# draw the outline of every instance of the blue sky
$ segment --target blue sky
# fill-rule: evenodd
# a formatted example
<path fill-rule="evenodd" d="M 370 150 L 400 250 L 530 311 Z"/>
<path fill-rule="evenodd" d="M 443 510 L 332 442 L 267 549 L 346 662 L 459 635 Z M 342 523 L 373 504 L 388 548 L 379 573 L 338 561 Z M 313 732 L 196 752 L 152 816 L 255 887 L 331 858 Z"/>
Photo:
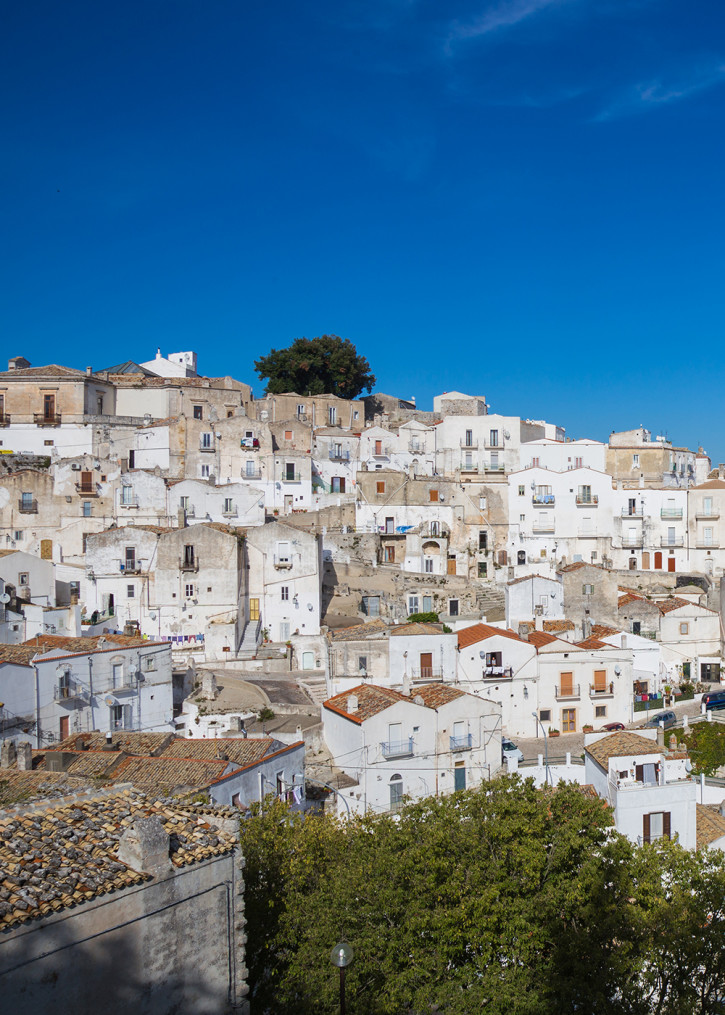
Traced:
<path fill-rule="evenodd" d="M 186 348 L 197 349 L 203 373 L 230 373 L 262 390 L 253 370 L 253 359 L 298 337 L 332 332 L 351 339 L 370 361 L 380 390 L 410 397 L 429 408 L 434 392 L 454 388 L 486 395 L 494 410 L 558 422 L 572 435 L 597 437 L 642 423 L 725 461 L 720 405 L 725 379 L 723 352 L 725 9 L 721 2 L 672 0 L 319 0 L 253 4 L 239 0 L 138 0 L 60 4 L 29 1 L 5 9 L 3 58 L 2 261 L 0 308 L 6 354 L 96 368 Z"/>

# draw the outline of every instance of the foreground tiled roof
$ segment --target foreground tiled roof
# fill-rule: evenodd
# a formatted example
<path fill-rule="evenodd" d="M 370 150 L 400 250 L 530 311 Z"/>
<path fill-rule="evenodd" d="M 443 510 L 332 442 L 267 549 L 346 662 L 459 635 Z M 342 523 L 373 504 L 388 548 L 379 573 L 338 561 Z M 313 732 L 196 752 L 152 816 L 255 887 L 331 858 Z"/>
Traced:
<path fill-rule="evenodd" d="M 420 697 L 426 707 L 436 709 L 457 699 L 465 695 L 466 692 L 456 687 L 439 683 L 431 683 L 431 684 L 416 686 L 411 693 L 411 696 L 415 702 Z"/>
<path fill-rule="evenodd" d="M 560 583 L 555 579 L 550 578 L 552 577 L 536 574 L 532 574 L 519 577 L 507 582 L 508 587 L 524 582 L 536 579 L 539 580 L 545 580 L 553 582 L 558 585 Z"/>
<path fill-rule="evenodd" d="M 646 601 L 643 596 L 630 592 L 628 592 L 618 598 L 618 608 L 638 602 L 644 602 Z"/>
<path fill-rule="evenodd" d="M 162 748 L 172 743 L 175 738 L 173 733 L 129 732 L 122 731 L 111 733 L 111 740 L 113 745 L 123 752 L 130 754 L 151 755 L 160 753 Z M 65 751 L 80 751 L 84 750 L 95 751 L 101 750 L 107 744 L 107 734 L 99 731 L 77 733 L 71 735 L 56 745 L 54 749 Z"/>
<path fill-rule="evenodd" d="M 145 757 L 133 756 L 124 758 L 112 774 L 115 782 L 130 782 L 156 793 L 166 793 L 189 789 L 205 789 L 224 775 L 229 767 L 228 762 L 220 760 L 203 760 L 157 757 Z"/>
<path fill-rule="evenodd" d="M 63 649 L 69 654 L 117 648 L 137 647 L 150 644 L 141 638 L 116 634 L 102 635 L 78 638 L 43 634 L 35 637 L 23 643 L 23 646 L 34 647 L 39 654 L 54 649 Z"/>
<path fill-rule="evenodd" d="M 570 620 L 543 620 L 543 630 L 550 633 L 566 631 L 575 629 L 575 624 Z"/>
<path fill-rule="evenodd" d="M 388 626 L 383 620 L 376 618 L 368 623 L 362 624 L 356 624 L 352 626 L 329 631 L 328 638 L 333 641 L 352 641 L 375 635 L 380 636 L 384 635 L 388 630 Z"/>
<path fill-rule="evenodd" d="M 86 778 L 106 779 L 110 778 L 119 764 L 127 756 L 118 751 L 89 750 L 70 754 L 66 757 L 64 770 L 68 775 Z M 33 752 L 34 769 L 48 771 L 55 751 Z"/>
<path fill-rule="evenodd" d="M 494 627 L 486 624 L 480 623 L 471 626 L 458 631 L 458 648 L 462 649 L 494 636 L 503 636 L 518 641 L 523 641 L 520 637 L 512 631 L 507 629 Z"/>
<path fill-rule="evenodd" d="M 589 745 L 584 750 L 606 770 L 609 757 L 661 754 L 669 754 L 666 748 L 659 745 L 656 740 L 652 740 L 629 731 L 615 732 L 609 736 Z"/>
<path fill-rule="evenodd" d="M 696 846 L 698 850 L 704 848 L 725 835 L 725 816 L 721 815 L 718 806 L 712 806 L 696 804 Z"/>
<path fill-rule="evenodd" d="M 14 370 L 0 372 L 0 376 L 4 378 L 23 377 L 64 377 L 76 379 L 82 379 L 87 376 L 84 371 L 55 364 L 42 366 L 21 368 Z M 98 376 L 94 380 L 99 381 Z"/>
<path fill-rule="evenodd" d="M 275 750 L 276 741 L 271 736 L 257 739 L 243 738 L 189 739 L 176 738 L 162 753 L 162 759 L 185 759 L 218 761 L 223 760 L 234 764 L 243 766 L 257 762 Z"/>
<path fill-rule="evenodd" d="M 0 663 L 14 663 L 29 666 L 31 662 L 39 653 L 38 648 L 31 648 L 26 645 L 16 645 L 0 644 Z"/>
<path fill-rule="evenodd" d="M 443 633 L 443 625 L 441 624 L 426 622 L 411 622 L 405 624 L 397 625 L 391 628 L 390 633 L 390 637 L 425 635 L 439 635 Z"/>
<path fill-rule="evenodd" d="M 577 647 L 583 649 L 609 649 L 613 647 L 593 635 L 582 641 L 576 643 Z"/>
<path fill-rule="evenodd" d="M 538 650 L 540 648 L 560 640 L 555 635 L 541 631 L 534 630 L 529 632 L 527 640 L 531 644 Z"/>
<path fill-rule="evenodd" d="M 170 860 L 174 866 L 181 867 L 232 851 L 236 844 L 235 836 L 217 830 L 201 814 L 148 797 L 133 788 L 83 796 L 78 795 L 30 812 L 23 809 L 0 812 L 0 927 L 6 929 L 65 909 L 106 894 L 150 880 L 151 875 L 134 871 L 118 859 L 119 840 L 136 819 L 157 815 L 170 836 Z"/>
<path fill-rule="evenodd" d="M 598 624 L 594 624 L 591 629 L 592 635 L 601 638 L 603 638 L 617 634 L 622 633 L 620 629 L 606 625 Z"/>
<path fill-rule="evenodd" d="M 391 688 L 367 684 L 360 684 L 348 691 L 343 692 L 328 699 L 323 704 L 324 708 L 337 713 L 359 724 L 400 701 L 410 701 L 403 694 Z M 358 698 L 358 706 L 355 712 L 348 711 L 348 704 L 351 694 Z"/>
<path fill-rule="evenodd" d="M 21 771 L 14 769 L 0 770 L 0 809 L 34 800 L 63 797 L 82 790 L 89 785 L 86 780 L 73 777 L 61 772 L 51 772 L 43 770 Z"/>

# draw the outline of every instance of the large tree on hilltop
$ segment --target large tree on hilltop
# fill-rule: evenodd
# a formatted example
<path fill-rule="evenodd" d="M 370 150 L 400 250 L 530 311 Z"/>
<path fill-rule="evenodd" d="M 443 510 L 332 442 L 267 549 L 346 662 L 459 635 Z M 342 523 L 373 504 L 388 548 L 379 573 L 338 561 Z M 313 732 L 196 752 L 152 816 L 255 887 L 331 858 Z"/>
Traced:
<path fill-rule="evenodd" d="M 333 394 L 346 399 L 356 398 L 363 390 L 370 392 L 376 380 L 365 357 L 359 355 L 352 341 L 333 335 L 324 335 L 313 339 L 297 338 L 288 348 L 280 350 L 272 349 L 269 354 L 255 361 L 255 369 L 261 380 L 267 380 L 266 393 L 271 394 L 295 392 L 301 395 Z"/>

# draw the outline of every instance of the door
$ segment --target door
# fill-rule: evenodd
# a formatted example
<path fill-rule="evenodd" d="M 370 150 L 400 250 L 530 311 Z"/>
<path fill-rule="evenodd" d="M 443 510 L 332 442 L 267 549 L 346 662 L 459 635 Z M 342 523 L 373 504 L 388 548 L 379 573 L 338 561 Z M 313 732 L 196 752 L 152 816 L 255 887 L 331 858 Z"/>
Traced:
<path fill-rule="evenodd" d="M 454 770 L 454 791 L 464 790 L 466 787 L 466 777 L 465 762 L 456 762 Z"/>
<path fill-rule="evenodd" d="M 576 709 L 572 708 L 562 709 L 562 732 L 566 733 L 569 732 L 576 732 Z"/>
<path fill-rule="evenodd" d="M 650 555 L 649 551 L 643 551 L 642 556 L 642 569 L 646 570 L 650 568 Z"/>
<path fill-rule="evenodd" d="M 47 394 L 43 398 L 43 415 L 45 420 L 51 420 L 55 415 L 55 396 Z"/>
<path fill-rule="evenodd" d="M 430 680 L 433 678 L 432 653 L 420 653 L 420 674 L 421 678 Z"/>
<path fill-rule="evenodd" d="M 447 574 L 452 575 L 456 574 L 456 555 L 449 555 L 447 561 Z"/>
<path fill-rule="evenodd" d="M 250 622 L 260 620 L 260 615 L 259 605 L 260 601 L 259 598 L 250 598 L 249 603 L 249 618 Z"/>
<path fill-rule="evenodd" d="M 52 560 L 53 540 L 45 538 L 40 540 L 40 553 L 41 559 L 48 560 Z"/>
<path fill-rule="evenodd" d="M 658 551 L 654 553 L 654 569 L 658 570 L 662 570 L 662 553 Z"/>
<path fill-rule="evenodd" d="M 284 510 L 286 514 L 292 513 L 293 508 L 293 495 L 284 495 Z"/>
<path fill-rule="evenodd" d="M 394 534 L 395 530 L 395 522 L 394 517 L 386 517 L 385 522 L 385 530 L 386 534 Z"/>
<path fill-rule="evenodd" d="M 69 735 L 69 716 L 61 716 L 59 722 L 59 738 L 61 742 L 65 740 Z"/>
<path fill-rule="evenodd" d="M 306 651 L 302 653 L 302 670 L 310 670 L 314 669 L 314 653 L 311 651 Z"/>
<path fill-rule="evenodd" d="M 674 556 L 670 556 L 668 559 L 668 564 L 667 568 L 668 572 L 676 572 L 676 560 Z"/>

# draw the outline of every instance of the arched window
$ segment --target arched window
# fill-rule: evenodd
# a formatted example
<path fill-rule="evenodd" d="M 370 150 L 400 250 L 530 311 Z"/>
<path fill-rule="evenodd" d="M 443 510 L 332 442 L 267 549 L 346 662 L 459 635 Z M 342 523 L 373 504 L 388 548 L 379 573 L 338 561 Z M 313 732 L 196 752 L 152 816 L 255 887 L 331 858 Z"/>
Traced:
<path fill-rule="evenodd" d="M 390 810 L 396 812 L 400 810 L 402 806 L 403 790 L 403 782 L 401 774 L 395 774 L 391 777 L 389 786 L 390 798 Z"/>

